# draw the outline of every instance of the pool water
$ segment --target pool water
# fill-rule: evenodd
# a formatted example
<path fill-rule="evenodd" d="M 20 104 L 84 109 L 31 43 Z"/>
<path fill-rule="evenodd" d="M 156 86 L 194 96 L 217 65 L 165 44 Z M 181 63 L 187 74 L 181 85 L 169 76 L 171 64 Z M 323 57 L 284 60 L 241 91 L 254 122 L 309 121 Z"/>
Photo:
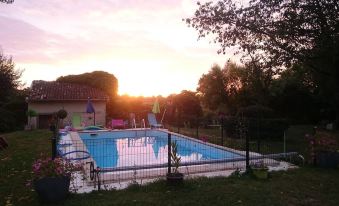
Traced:
<path fill-rule="evenodd" d="M 133 166 L 140 166 L 158 164 L 165 164 L 168 160 L 168 137 L 167 132 L 156 130 L 152 130 L 140 131 L 123 131 L 99 132 L 95 135 L 88 133 L 79 133 L 80 136 L 92 157 L 100 168 L 109 168 Z M 229 159 L 242 157 L 241 155 L 196 141 L 177 135 L 172 135 L 171 139 L 177 143 L 178 150 L 178 154 L 181 158 L 181 162 L 191 162 L 205 160 Z"/>

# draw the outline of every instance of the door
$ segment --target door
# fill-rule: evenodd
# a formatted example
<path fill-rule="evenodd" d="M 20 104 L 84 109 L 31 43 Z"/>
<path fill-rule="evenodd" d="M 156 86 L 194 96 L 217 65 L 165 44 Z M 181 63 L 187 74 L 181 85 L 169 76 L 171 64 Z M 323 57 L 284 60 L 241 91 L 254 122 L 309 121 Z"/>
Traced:
<path fill-rule="evenodd" d="M 77 128 L 81 127 L 81 118 L 80 114 L 76 113 L 73 113 L 72 120 L 72 124 L 73 128 Z"/>
<path fill-rule="evenodd" d="M 52 119 L 52 115 L 50 114 L 45 114 L 43 115 L 38 115 L 38 128 L 41 129 L 49 129 L 50 123 Z"/>

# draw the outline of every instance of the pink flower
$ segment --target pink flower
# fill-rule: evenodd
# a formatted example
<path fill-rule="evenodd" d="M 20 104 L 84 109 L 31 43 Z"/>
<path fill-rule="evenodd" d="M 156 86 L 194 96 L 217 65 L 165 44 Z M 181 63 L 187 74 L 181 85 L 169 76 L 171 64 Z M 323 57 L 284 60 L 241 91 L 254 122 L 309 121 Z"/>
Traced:
<path fill-rule="evenodd" d="M 61 158 L 55 158 L 54 160 L 49 157 L 48 158 L 44 157 L 41 154 L 40 158 L 35 161 L 32 166 L 33 178 L 34 179 L 39 179 L 45 177 L 66 176 L 71 176 L 72 173 L 76 171 L 81 170 L 82 166 L 82 164 L 78 164 L 78 163 L 73 164 L 72 162 L 65 160 Z"/>

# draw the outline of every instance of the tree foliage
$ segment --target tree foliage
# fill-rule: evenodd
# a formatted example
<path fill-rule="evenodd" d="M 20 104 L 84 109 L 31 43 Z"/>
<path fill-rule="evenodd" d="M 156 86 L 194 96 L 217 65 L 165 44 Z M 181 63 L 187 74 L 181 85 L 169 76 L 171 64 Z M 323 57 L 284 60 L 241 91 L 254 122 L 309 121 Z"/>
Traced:
<path fill-rule="evenodd" d="M 225 49 L 229 47 L 237 47 L 244 51 L 246 56 L 253 56 L 255 55 L 266 63 L 275 66 L 280 66 L 284 65 L 288 67 L 297 62 L 305 63 L 310 67 L 316 69 L 320 72 L 325 72 L 319 60 L 330 60 L 329 66 L 333 68 L 337 64 L 339 29 L 338 25 L 339 15 L 339 4 L 337 0 L 302 0 L 298 1 L 276 0 L 272 1 L 262 0 L 251 0 L 248 5 L 243 5 L 231 0 L 223 0 L 215 3 L 210 2 L 203 4 L 198 3 L 199 8 L 195 13 L 194 17 L 185 19 L 187 23 L 199 32 L 199 38 L 204 37 L 210 34 L 214 34 L 214 41 L 222 46 L 219 52 L 225 53 Z M 329 56 L 323 56 L 325 52 Z M 330 70 L 325 73 L 330 74 Z"/>
<path fill-rule="evenodd" d="M 179 94 L 173 94 L 167 97 L 167 107 L 166 120 L 172 123 L 177 124 L 181 124 L 184 122 L 189 122 L 192 126 L 195 122 L 196 124 L 197 119 L 201 117 L 203 113 L 202 108 L 200 104 L 200 100 L 196 92 L 189 91 L 185 90 L 184 90 Z"/>
<path fill-rule="evenodd" d="M 198 93 L 201 97 L 202 103 L 207 107 L 212 110 L 216 110 L 220 104 L 222 102 L 226 103 L 227 99 L 227 94 L 225 89 L 224 76 L 223 72 L 220 66 L 218 65 L 213 65 L 209 72 L 207 74 L 203 74 L 201 78 L 199 79 L 197 91 Z"/>
<path fill-rule="evenodd" d="M 14 2 L 14 0 L 0 0 L 0 3 L 3 3 L 10 4 Z"/>
<path fill-rule="evenodd" d="M 112 74 L 102 71 L 94 71 L 94 72 L 75 75 L 62 76 L 57 79 L 57 81 L 62 82 L 73 83 L 87 85 L 96 88 L 100 89 L 108 94 L 110 98 L 113 98 L 117 96 L 118 88 L 118 81 L 116 77 Z"/>
<path fill-rule="evenodd" d="M 5 132 L 12 131 L 20 129 L 23 129 L 25 124 L 27 120 L 27 118 L 25 114 L 27 110 L 27 102 L 26 104 L 25 99 L 28 95 L 28 91 L 29 90 L 25 89 L 23 90 L 16 90 L 9 96 L 7 101 L 0 104 L 0 132 Z"/>
<path fill-rule="evenodd" d="M 26 95 L 27 97 L 27 90 L 19 90 L 18 87 L 21 86 L 20 78 L 22 73 L 20 70 L 15 70 L 15 65 L 11 57 L 7 57 L 0 52 L 0 132 L 4 132 L 11 131 L 17 129 L 23 128 L 23 126 L 26 120 L 25 112 L 27 107 L 25 100 Z"/>
<path fill-rule="evenodd" d="M 209 35 L 214 36 L 214 42 L 220 45 L 219 53 L 225 53 L 227 48 L 233 47 L 238 48 L 237 53 L 241 53 L 243 63 L 254 62 L 256 67 L 273 76 L 278 75 L 282 68 L 290 68 L 294 65 L 301 65 L 306 72 L 310 75 L 315 86 L 319 91 L 319 95 L 328 101 L 328 106 L 335 110 L 337 114 L 337 121 L 339 117 L 339 80 L 339 1 L 335 0 L 301 0 L 297 1 L 279 0 L 268 1 L 266 0 L 250 0 L 247 4 L 242 4 L 237 1 L 227 0 L 220 0 L 216 2 L 209 2 L 202 4 L 198 3 L 199 7 L 192 18 L 185 19 L 188 25 L 196 29 L 199 34 L 199 38 L 203 38 Z"/>
<path fill-rule="evenodd" d="M 292 119 L 298 123 L 315 123 L 321 118 L 329 119 L 328 115 L 321 115 L 321 111 L 329 107 L 326 100 L 320 94 L 318 86 L 314 82 L 310 71 L 299 65 L 294 65 L 293 67 L 289 68 L 282 72 L 280 76 L 273 81 L 270 90 L 270 98 L 269 102 L 270 106 L 276 110 L 280 115 Z M 335 118 L 331 118 L 332 122 Z"/>
<path fill-rule="evenodd" d="M 11 57 L 6 57 L 4 54 L 0 52 L 0 83 L 1 81 L 0 88 L 0 104 L 4 102 L 9 100 L 10 95 L 14 93 L 17 88 L 20 84 L 20 80 L 19 79 L 21 76 L 22 72 L 19 70 L 15 70 L 15 65 Z"/>
<path fill-rule="evenodd" d="M 177 110 L 180 114 L 189 118 L 195 118 L 202 115 L 202 110 L 199 99 L 195 92 L 184 90 L 179 94 L 174 97 L 174 104 Z"/>
<path fill-rule="evenodd" d="M 254 62 L 250 62 L 242 66 L 236 64 L 232 62 L 227 62 L 223 68 L 215 64 L 207 74 L 203 74 L 199 81 L 197 90 L 203 104 L 208 109 L 217 112 L 221 112 L 231 114 L 235 114 L 238 108 L 245 107 L 251 105 L 259 104 L 264 105 L 268 104 L 269 89 L 273 79 L 273 74 L 268 70 L 263 70 Z"/>

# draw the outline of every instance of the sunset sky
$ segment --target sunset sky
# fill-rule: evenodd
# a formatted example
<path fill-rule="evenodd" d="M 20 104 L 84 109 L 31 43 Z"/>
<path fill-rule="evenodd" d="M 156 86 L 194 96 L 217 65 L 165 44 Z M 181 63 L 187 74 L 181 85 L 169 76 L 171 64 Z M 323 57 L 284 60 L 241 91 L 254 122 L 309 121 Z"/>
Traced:
<path fill-rule="evenodd" d="M 78 74 L 95 70 L 102 70 L 113 74 L 119 79 L 119 94 L 140 95 L 148 96 L 155 95 L 161 95 L 166 96 L 172 93 L 179 93 L 182 89 L 195 90 L 199 79 L 203 73 L 207 73 L 214 62 L 223 65 L 230 57 L 232 60 L 232 51 L 227 55 L 217 55 L 218 45 L 210 44 L 208 39 L 198 41 L 196 31 L 185 24 L 181 19 L 192 16 L 197 7 L 196 1 L 188 0 L 60 0 L 15 0 L 13 4 L 0 4 L 0 46 L 3 53 L 12 56 L 18 68 L 25 69 L 22 79 L 28 87 L 33 79 L 54 80 L 59 76 L 71 74 Z"/>

